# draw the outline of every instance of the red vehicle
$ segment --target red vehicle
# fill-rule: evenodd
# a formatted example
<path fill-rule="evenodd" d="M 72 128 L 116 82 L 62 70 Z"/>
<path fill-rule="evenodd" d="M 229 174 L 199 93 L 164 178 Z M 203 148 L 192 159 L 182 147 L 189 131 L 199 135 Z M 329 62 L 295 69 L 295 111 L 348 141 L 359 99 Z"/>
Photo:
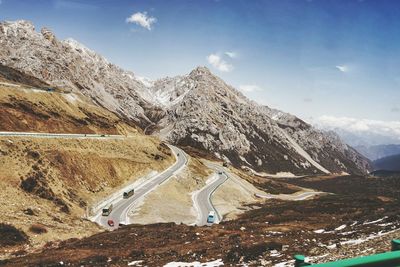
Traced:
<path fill-rule="evenodd" d="M 111 227 L 115 226 L 114 225 L 114 221 L 110 219 L 110 220 L 107 221 L 108 225 Z"/>

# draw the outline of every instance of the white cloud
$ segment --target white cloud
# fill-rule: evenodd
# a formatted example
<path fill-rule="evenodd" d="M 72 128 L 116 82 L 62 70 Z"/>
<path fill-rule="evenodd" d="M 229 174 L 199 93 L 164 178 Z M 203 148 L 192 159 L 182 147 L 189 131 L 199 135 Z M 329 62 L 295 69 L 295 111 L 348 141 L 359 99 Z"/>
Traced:
<path fill-rule="evenodd" d="M 325 116 L 318 117 L 315 122 L 320 127 L 328 129 L 341 129 L 352 132 L 357 133 L 369 133 L 392 137 L 396 138 L 400 141 L 400 121 L 382 121 L 376 120 L 360 119 L 345 117 Z"/>
<path fill-rule="evenodd" d="M 342 72 L 346 73 L 350 71 L 350 70 L 349 66 L 345 65 L 338 65 L 334 67 L 337 67 L 335 68 Z"/>
<path fill-rule="evenodd" d="M 133 23 L 145 28 L 150 31 L 151 29 L 152 31 L 152 25 L 157 22 L 157 19 L 154 17 L 149 16 L 148 17 L 147 12 L 138 12 L 133 14 L 129 17 L 126 20 L 127 23 Z"/>
<path fill-rule="evenodd" d="M 250 92 L 259 91 L 262 89 L 259 86 L 255 85 L 241 85 L 240 84 L 239 89 L 244 92 Z"/>
<path fill-rule="evenodd" d="M 232 51 L 228 51 L 224 53 L 226 55 L 231 58 L 232 58 L 232 59 L 237 57 L 237 53 Z"/>
<path fill-rule="evenodd" d="M 210 64 L 217 69 L 222 72 L 229 72 L 233 70 L 233 65 L 230 64 L 221 57 L 220 55 L 216 54 L 210 54 L 207 58 L 208 63 Z"/>

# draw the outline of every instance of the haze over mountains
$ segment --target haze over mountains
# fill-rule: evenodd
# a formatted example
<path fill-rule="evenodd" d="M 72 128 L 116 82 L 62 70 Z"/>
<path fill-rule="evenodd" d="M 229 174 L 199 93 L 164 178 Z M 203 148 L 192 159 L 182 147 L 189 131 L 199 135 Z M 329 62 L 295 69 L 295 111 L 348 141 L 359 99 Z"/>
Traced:
<path fill-rule="evenodd" d="M 400 135 L 398 122 L 391 122 L 367 121 L 363 120 L 351 122 L 351 120 L 344 118 L 342 122 L 337 122 L 336 119 L 327 117 L 313 122 L 317 128 L 324 129 L 328 131 L 333 131 L 339 135 L 345 142 L 355 148 L 360 153 L 371 161 L 377 161 L 378 159 L 382 159 L 382 161 L 388 160 L 388 157 L 400 154 Z M 381 167 L 387 165 L 379 163 L 374 169 L 380 169 Z M 388 169 L 394 169 L 392 167 Z M 386 166 L 391 166 L 390 164 Z"/>
<path fill-rule="evenodd" d="M 377 171 L 378 170 L 396 171 L 399 172 L 400 170 L 400 154 L 396 154 L 398 155 L 395 155 L 384 157 L 374 161 L 374 167 Z"/>
<path fill-rule="evenodd" d="M 345 142 L 353 147 L 362 154 L 371 160 L 393 155 L 400 153 L 400 124 L 396 121 L 381 121 L 361 119 L 347 118 L 348 117 L 339 118 L 328 116 L 323 116 L 317 119 L 312 119 L 311 123 L 320 129 L 331 131 L 335 131 Z"/>
<path fill-rule="evenodd" d="M 0 62 L 6 65 L 31 75 L 52 85 L 84 94 L 97 104 L 117 114 L 120 118 L 133 122 L 144 130 L 172 143 L 184 146 L 189 146 L 209 153 L 213 156 L 229 162 L 238 167 L 247 167 L 260 172 L 275 173 L 285 171 L 297 174 L 326 173 L 366 173 L 371 169 L 370 162 L 351 147 L 347 145 L 333 132 L 327 133 L 316 129 L 295 116 L 260 105 L 248 99 L 238 91 L 214 75 L 206 67 L 199 67 L 193 70 L 189 74 L 170 78 L 165 78 L 152 82 L 137 76 L 110 63 L 104 58 L 72 39 L 61 41 L 48 29 L 43 29 L 38 34 L 32 24 L 26 21 L 0 23 Z"/>

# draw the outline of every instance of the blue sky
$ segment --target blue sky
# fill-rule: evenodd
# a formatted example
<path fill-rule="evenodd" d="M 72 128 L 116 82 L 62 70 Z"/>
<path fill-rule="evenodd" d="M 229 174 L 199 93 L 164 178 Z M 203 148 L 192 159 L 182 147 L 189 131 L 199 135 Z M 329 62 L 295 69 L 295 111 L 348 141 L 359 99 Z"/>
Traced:
<path fill-rule="evenodd" d="M 188 73 L 198 65 L 205 65 L 230 84 L 242 90 L 249 97 L 260 103 L 292 113 L 306 120 L 323 118 L 329 116 L 339 120 L 343 117 L 380 121 L 400 122 L 400 1 L 392 0 L 199 0 L 100 0 L 96 1 L 70 0 L 0 0 L 0 20 L 26 19 L 33 22 L 38 30 L 45 25 L 54 31 L 59 39 L 71 37 L 103 55 L 112 62 L 139 75 L 154 78 Z"/>

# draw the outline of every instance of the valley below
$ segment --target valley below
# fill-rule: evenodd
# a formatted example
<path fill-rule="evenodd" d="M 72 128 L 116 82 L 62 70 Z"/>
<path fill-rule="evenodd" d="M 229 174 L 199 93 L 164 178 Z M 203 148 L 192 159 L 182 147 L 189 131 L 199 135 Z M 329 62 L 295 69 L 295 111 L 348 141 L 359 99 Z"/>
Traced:
<path fill-rule="evenodd" d="M 314 177 L 307 182 L 310 187 L 321 188 L 320 184 L 325 182 L 324 191 L 338 191 L 337 183 L 344 183 L 351 188 L 355 183 L 360 190 L 369 190 L 371 183 L 380 182 L 380 192 L 369 192 L 365 194 L 350 194 L 344 191 L 318 196 L 308 200 L 290 201 L 271 199 L 249 204 L 251 209 L 232 220 L 223 221 L 219 224 L 201 227 L 170 223 L 139 225 L 135 224 L 122 227 L 115 231 L 100 233 L 81 239 L 72 239 L 61 242 L 49 242 L 43 251 L 25 256 L 2 261 L 1 264 L 7 266 L 22 266 L 26 264 L 50 266 L 57 265 L 61 262 L 74 266 L 84 265 L 89 266 L 125 266 L 129 263 L 139 261 L 141 266 L 162 266 L 170 262 L 208 262 L 220 259 L 228 266 L 235 266 L 239 264 L 246 264 L 250 266 L 271 266 L 285 261 L 288 267 L 293 265 L 292 256 L 297 253 L 308 255 L 312 263 L 388 251 L 390 247 L 390 239 L 398 236 L 400 220 L 398 213 L 399 195 L 398 189 L 393 189 L 393 180 L 377 178 L 351 177 Z M 283 187 L 289 184 L 303 183 L 294 179 L 280 183 Z"/>

